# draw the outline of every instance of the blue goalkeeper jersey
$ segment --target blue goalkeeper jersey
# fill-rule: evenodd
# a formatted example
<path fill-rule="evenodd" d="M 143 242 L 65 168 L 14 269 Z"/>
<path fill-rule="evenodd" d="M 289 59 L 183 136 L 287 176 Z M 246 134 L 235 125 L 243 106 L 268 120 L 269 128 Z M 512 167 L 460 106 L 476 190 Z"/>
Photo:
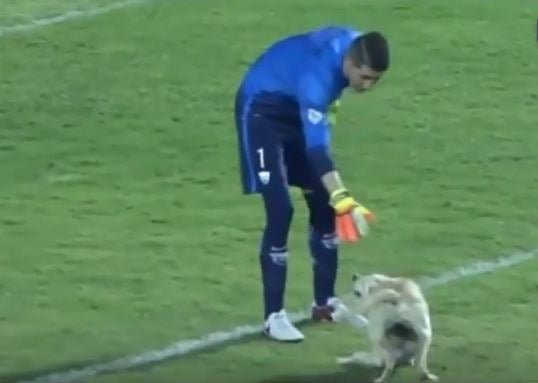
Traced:
<path fill-rule="evenodd" d="M 248 70 L 242 83 L 241 90 L 243 97 L 247 100 L 255 100 L 258 109 L 268 116 L 274 115 L 275 117 L 289 121 L 289 132 L 281 132 L 284 136 L 288 133 L 293 136 L 298 128 L 304 136 L 307 151 L 322 151 L 327 152 L 330 144 L 330 133 L 331 123 L 328 117 L 330 106 L 340 98 L 342 91 L 350 84 L 343 74 L 343 62 L 347 49 L 356 37 L 360 36 L 361 32 L 351 28 L 340 26 L 330 26 L 290 36 L 276 42 L 258 57 Z M 324 155 L 324 159 L 317 156 L 323 163 L 331 159 Z M 324 164 L 317 164 L 324 168 Z"/>

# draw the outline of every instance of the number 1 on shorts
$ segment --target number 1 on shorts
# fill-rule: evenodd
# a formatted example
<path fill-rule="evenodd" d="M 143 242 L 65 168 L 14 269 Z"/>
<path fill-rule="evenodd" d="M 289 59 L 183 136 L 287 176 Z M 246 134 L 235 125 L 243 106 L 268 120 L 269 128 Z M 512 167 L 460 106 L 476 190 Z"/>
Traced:
<path fill-rule="evenodd" d="M 263 148 L 259 148 L 258 150 L 257 148 L 257 152 L 259 156 L 259 158 L 260 168 L 263 169 L 265 168 L 264 151 L 264 149 Z"/>

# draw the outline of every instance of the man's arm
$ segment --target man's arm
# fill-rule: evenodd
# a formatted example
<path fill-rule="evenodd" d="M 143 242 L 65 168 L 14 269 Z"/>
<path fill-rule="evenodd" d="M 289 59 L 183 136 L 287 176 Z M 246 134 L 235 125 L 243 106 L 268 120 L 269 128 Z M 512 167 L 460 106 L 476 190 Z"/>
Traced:
<path fill-rule="evenodd" d="M 345 187 L 342 181 L 338 172 L 338 171 L 334 170 L 324 174 L 321 178 L 322 182 L 329 194 L 329 195 L 333 195 L 336 191 L 340 190 L 345 189 Z"/>
<path fill-rule="evenodd" d="M 339 173 L 336 169 L 332 158 L 330 149 L 331 139 L 331 127 L 327 117 L 327 108 L 323 106 L 316 106 L 312 103 L 302 106 L 301 110 L 306 144 L 306 153 L 310 163 L 318 177 L 320 178 L 332 201 L 332 202 L 349 196 Z"/>
<path fill-rule="evenodd" d="M 343 239 L 354 241 L 368 232 L 368 222 L 373 216 L 370 211 L 360 204 L 350 195 L 334 165 L 330 151 L 331 137 L 331 125 L 329 119 L 328 102 L 323 84 L 314 77 L 304 79 L 300 100 L 301 116 L 306 144 L 306 152 L 310 163 L 314 171 L 321 180 L 329 195 L 329 203 L 333 207 L 338 218 L 337 229 Z M 349 225 L 350 216 L 353 222 L 353 229 Z"/>
<path fill-rule="evenodd" d="M 309 161 L 318 177 L 321 179 L 323 184 L 330 195 L 339 190 L 344 189 L 344 185 L 332 159 L 330 147 L 331 143 L 331 121 L 325 88 L 320 80 L 315 76 L 310 76 L 306 75 L 301 82 L 301 93 L 300 100 L 301 116 L 306 144 L 306 151 Z"/>
<path fill-rule="evenodd" d="M 330 192 L 342 184 L 332 158 L 330 144 L 331 146 L 331 127 L 328 121 L 326 107 L 317 105 L 311 102 L 301 104 L 301 114 L 303 125 L 305 139 L 306 151 L 307 156 L 312 167 L 317 176 L 321 179 L 326 188 Z"/>

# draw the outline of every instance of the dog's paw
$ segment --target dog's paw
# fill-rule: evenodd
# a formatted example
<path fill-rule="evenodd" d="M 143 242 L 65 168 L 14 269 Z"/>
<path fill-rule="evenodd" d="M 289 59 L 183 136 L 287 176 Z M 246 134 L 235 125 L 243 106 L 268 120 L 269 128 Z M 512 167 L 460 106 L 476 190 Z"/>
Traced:
<path fill-rule="evenodd" d="M 358 363 L 357 358 L 357 354 L 351 354 L 353 355 L 338 357 L 340 358 L 336 358 L 336 363 L 341 364 L 339 365 L 353 364 Z"/>
<path fill-rule="evenodd" d="M 373 383 L 385 383 L 385 378 L 382 376 L 379 377 L 375 379 L 374 379 Z"/>
<path fill-rule="evenodd" d="M 373 354 L 366 352 L 356 352 L 351 355 L 346 357 L 341 357 L 337 358 L 337 364 L 358 364 L 371 367 L 382 367 L 382 362 L 376 358 Z"/>
<path fill-rule="evenodd" d="M 342 365 L 344 365 L 352 363 L 354 360 L 355 359 L 351 356 L 347 356 L 349 357 L 340 357 L 336 358 L 336 360 L 337 364 Z"/>
<path fill-rule="evenodd" d="M 427 373 L 423 373 L 421 376 L 421 381 L 426 381 L 435 382 L 439 381 L 439 378 L 435 375 L 428 372 Z"/>

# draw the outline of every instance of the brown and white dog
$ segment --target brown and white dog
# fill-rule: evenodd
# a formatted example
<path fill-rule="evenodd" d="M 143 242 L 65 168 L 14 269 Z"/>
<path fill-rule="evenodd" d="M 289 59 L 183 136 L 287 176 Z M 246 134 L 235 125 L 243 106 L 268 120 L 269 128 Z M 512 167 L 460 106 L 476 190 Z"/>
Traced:
<path fill-rule="evenodd" d="M 360 275 L 356 273 L 353 277 L 353 292 L 356 298 L 355 314 L 366 318 L 368 322 L 366 327 L 372 347 L 370 352 L 357 352 L 348 357 L 338 358 L 339 364 L 357 363 L 369 366 L 383 367 L 383 372 L 374 383 L 383 383 L 389 380 L 397 366 L 406 365 L 415 365 L 418 369 L 423 380 L 437 381 L 438 377 L 429 372 L 427 364 L 427 357 L 432 340 L 432 330 L 428 305 L 417 283 L 407 278 L 395 278 L 380 274 Z"/>

